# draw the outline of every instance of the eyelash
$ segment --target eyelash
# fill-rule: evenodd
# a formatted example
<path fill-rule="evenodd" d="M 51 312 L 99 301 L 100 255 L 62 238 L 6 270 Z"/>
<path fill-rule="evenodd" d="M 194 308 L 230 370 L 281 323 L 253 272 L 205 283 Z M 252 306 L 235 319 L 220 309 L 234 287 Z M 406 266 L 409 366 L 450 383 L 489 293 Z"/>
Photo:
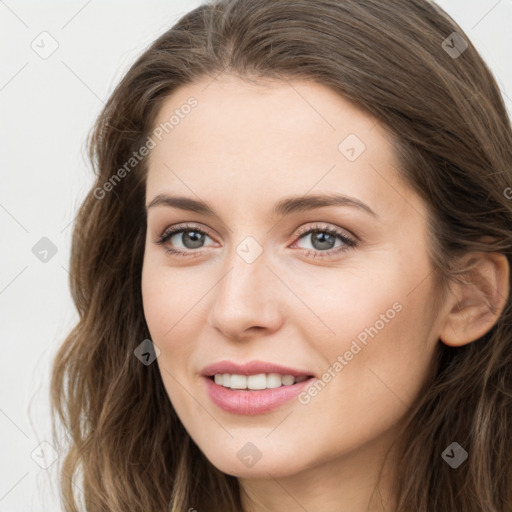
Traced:
<path fill-rule="evenodd" d="M 320 258 L 328 258 L 333 257 L 350 249 L 357 247 L 358 243 L 355 239 L 348 236 L 343 232 L 334 228 L 327 226 L 321 226 L 317 224 L 315 227 L 310 227 L 299 230 L 297 235 L 297 239 L 314 232 L 327 233 L 339 238 L 345 245 L 325 251 L 302 249 L 307 252 L 306 256 L 313 255 L 314 259 L 320 254 Z M 166 231 L 154 242 L 158 245 L 164 246 L 172 236 L 181 232 L 192 231 L 212 237 L 208 232 L 198 226 L 192 225 L 185 225 L 181 224 L 176 226 Z M 188 257 L 193 257 L 201 255 L 201 250 L 194 250 L 184 251 L 165 246 L 165 251 L 171 254 Z"/>

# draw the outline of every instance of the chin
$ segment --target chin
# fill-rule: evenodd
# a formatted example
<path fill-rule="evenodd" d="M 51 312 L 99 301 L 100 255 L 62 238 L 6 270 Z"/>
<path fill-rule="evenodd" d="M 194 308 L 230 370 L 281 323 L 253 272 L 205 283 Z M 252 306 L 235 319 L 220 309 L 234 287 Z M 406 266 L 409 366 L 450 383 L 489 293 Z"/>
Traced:
<path fill-rule="evenodd" d="M 290 476 L 307 468 L 302 464 L 298 465 L 297 456 L 297 450 L 292 447 L 279 449 L 272 446 L 263 446 L 264 442 L 254 443 L 249 441 L 239 442 L 235 442 L 231 440 L 230 446 L 226 446 L 221 452 L 203 452 L 210 462 L 213 465 L 222 472 L 235 477 L 246 478 L 269 478 L 269 474 L 274 478 Z"/>

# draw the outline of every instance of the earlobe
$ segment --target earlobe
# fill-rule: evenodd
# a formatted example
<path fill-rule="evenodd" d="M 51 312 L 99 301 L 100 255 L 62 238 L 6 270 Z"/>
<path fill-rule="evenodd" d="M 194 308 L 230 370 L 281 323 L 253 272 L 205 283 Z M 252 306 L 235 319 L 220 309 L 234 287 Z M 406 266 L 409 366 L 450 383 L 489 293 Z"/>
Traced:
<path fill-rule="evenodd" d="M 509 264 L 505 254 L 480 252 L 468 254 L 465 259 L 472 261 L 471 268 L 463 276 L 464 283 L 453 283 L 448 301 L 446 317 L 439 338 L 444 344 L 455 347 L 467 344 L 478 339 L 487 333 L 496 323 L 506 305 L 509 294 Z"/>

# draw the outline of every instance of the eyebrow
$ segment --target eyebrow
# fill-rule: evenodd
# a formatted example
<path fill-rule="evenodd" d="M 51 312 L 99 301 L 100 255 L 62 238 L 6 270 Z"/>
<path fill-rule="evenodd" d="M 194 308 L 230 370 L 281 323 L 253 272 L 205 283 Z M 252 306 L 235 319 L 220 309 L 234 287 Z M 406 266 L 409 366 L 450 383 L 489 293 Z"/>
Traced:
<path fill-rule="evenodd" d="M 335 193 L 331 194 L 295 196 L 282 199 L 274 205 L 272 212 L 274 216 L 284 216 L 296 212 L 301 212 L 324 207 L 335 206 L 345 206 L 357 208 L 375 217 L 379 217 L 368 205 L 353 197 L 342 194 Z M 177 208 L 182 210 L 189 211 L 208 216 L 216 216 L 212 208 L 205 202 L 187 197 L 181 196 L 173 196 L 165 194 L 158 194 L 146 207 L 146 211 L 157 206 L 164 206 Z"/>

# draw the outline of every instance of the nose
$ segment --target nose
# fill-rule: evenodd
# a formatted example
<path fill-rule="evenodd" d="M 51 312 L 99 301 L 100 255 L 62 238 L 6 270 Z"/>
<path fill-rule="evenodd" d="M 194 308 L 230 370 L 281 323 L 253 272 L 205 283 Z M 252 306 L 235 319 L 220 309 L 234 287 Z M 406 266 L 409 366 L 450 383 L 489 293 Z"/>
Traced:
<path fill-rule="evenodd" d="M 208 318 L 210 325 L 221 333 L 224 337 L 235 340 L 242 340 L 252 336 L 272 333 L 279 329 L 283 321 L 282 309 L 283 305 L 279 297 L 286 297 L 282 284 L 272 271 L 268 267 L 262 253 L 255 261 L 248 263 L 236 253 L 230 260 L 229 268 L 215 288 L 212 306 Z"/>

